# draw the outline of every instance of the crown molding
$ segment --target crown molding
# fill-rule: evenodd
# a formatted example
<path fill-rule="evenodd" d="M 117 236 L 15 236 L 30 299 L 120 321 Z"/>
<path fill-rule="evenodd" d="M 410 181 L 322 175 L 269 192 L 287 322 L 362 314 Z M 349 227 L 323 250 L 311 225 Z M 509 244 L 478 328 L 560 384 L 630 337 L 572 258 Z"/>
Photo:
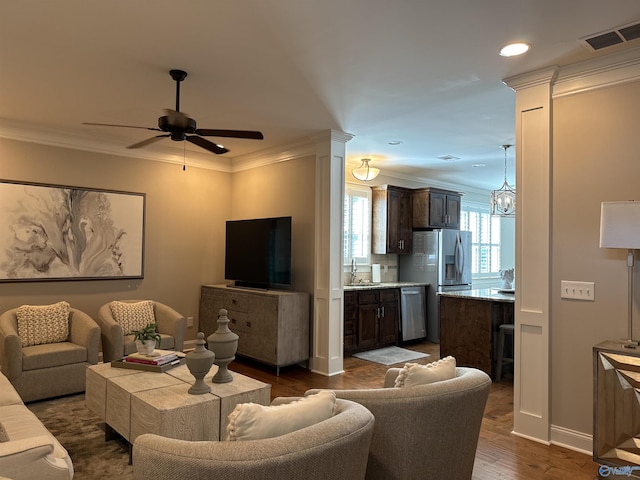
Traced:
<path fill-rule="evenodd" d="M 140 150 L 136 149 L 129 149 L 92 137 L 80 135 L 58 129 L 54 129 L 15 120 L 0 119 L 0 138 L 3 138 L 44 145 L 70 149 L 131 158 L 136 158 L 175 164 L 184 164 L 188 166 L 221 171 L 228 173 L 232 171 L 232 159 L 188 150 L 188 159 L 185 160 L 185 149 L 166 146 L 160 151 L 149 149 Z"/>
<path fill-rule="evenodd" d="M 0 138 L 15 140 L 51 146 L 131 158 L 136 158 L 182 165 L 231 173 L 282 162 L 315 154 L 317 143 L 325 141 L 338 141 L 347 143 L 354 135 L 334 130 L 329 130 L 285 144 L 234 157 L 225 157 L 189 150 L 186 161 L 184 150 L 170 146 L 163 146 L 161 151 L 152 148 L 142 149 L 129 149 L 95 138 L 65 131 L 13 120 L 0 119 Z"/>
<path fill-rule="evenodd" d="M 636 81 L 640 79 L 640 48 L 635 48 L 597 58 L 562 67 L 554 84 L 552 96 L 555 98 L 605 87 Z"/>
<path fill-rule="evenodd" d="M 419 177 L 400 174 L 392 171 L 384 171 L 384 177 L 393 178 L 414 183 L 422 183 L 426 187 L 431 187 L 440 188 L 446 190 L 456 191 L 465 194 L 472 194 L 482 196 L 490 194 L 490 190 L 486 190 L 462 184 L 456 184 L 433 180 L 425 177 Z"/>
<path fill-rule="evenodd" d="M 291 160 L 316 154 L 316 143 L 312 141 L 309 137 L 305 137 L 285 145 L 277 146 L 238 156 L 233 158 L 232 163 L 232 173 L 260 167 Z"/>
<path fill-rule="evenodd" d="M 552 83 L 557 76 L 558 68 L 557 66 L 553 66 L 513 76 L 503 79 L 503 83 L 515 91 L 516 91 L 540 85 Z"/>

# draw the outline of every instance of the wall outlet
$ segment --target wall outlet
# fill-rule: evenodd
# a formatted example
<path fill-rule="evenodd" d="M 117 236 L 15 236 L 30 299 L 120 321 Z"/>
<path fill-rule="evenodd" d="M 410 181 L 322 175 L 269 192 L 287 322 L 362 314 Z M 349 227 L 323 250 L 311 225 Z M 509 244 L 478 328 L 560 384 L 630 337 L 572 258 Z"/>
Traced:
<path fill-rule="evenodd" d="M 561 298 L 589 301 L 595 301 L 595 282 L 569 281 L 562 281 L 561 283 Z"/>
<path fill-rule="evenodd" d="M 194 324 L 194 317 L 191 316 L 186 318 L 187 326 L 188 328 L 192 328 Z"/>

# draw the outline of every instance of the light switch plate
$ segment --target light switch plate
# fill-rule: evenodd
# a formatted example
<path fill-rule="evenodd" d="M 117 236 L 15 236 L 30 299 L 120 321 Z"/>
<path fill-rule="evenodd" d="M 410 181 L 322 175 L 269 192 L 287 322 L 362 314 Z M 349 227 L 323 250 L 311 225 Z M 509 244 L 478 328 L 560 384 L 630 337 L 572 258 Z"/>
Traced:
<path fill-rule="evenodd" d="M 595 282 L 571 281 L 567 281 L 561 280 L 561 298 L 589 301 L 595 301 Z"/>

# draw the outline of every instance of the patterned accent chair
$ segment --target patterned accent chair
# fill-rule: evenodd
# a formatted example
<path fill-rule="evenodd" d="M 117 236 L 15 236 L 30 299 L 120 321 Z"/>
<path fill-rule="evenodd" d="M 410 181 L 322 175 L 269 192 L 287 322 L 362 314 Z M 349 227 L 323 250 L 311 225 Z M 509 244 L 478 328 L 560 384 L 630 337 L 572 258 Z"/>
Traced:
<path fill-rule="evenodd" d="M 35 306 L 23 306 L 12 309 L 0 315 L 0 359 L 1 371 L 10 381 L 24 402 L 83 392 L 85 391 L 86 367 L 97 363 L 100 343 L 100 329 L 93 319 L 83 312 L 70 306 L 65 301 L 53 305 Z"/>
<path fill-rule="evenodd" d="M 161 335 L 161 343 L 158 348 L 169 350 L 182 351 L 184 347 L 184 336 L 186 325 L 186 318 L 170 307 L 162 303 L 149 300 L 124 300 L 107 303 L 99 308 L 97 322 L 101 330 L 103 361 L 108 362 L 120 359 L 136 351 L 136 347 L 131 332 L 152 323 L 156 323 L 156 331 Z"/>

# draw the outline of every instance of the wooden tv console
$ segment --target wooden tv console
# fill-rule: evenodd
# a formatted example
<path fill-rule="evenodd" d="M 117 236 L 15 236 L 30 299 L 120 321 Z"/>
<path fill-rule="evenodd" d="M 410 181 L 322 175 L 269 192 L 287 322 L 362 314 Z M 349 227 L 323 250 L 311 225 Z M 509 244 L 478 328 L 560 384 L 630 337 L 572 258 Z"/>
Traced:
<path fill-rule="evenodd" d="M 216 331 L 219 310 L 223 308 L 228 311 L 229 327 L 239 338 L 237 354 L 274 366 L 278 375 L 280 367 L 301 363 L 308 363 L 310 350 L 309 341 L 310 320 L 309 313 L 309 294 L 304 292 L 272 290 L 257 290 L 232 287 L 225 285 L 202 285 L 199 312 L 199 328 L 207 337 Z"/>

